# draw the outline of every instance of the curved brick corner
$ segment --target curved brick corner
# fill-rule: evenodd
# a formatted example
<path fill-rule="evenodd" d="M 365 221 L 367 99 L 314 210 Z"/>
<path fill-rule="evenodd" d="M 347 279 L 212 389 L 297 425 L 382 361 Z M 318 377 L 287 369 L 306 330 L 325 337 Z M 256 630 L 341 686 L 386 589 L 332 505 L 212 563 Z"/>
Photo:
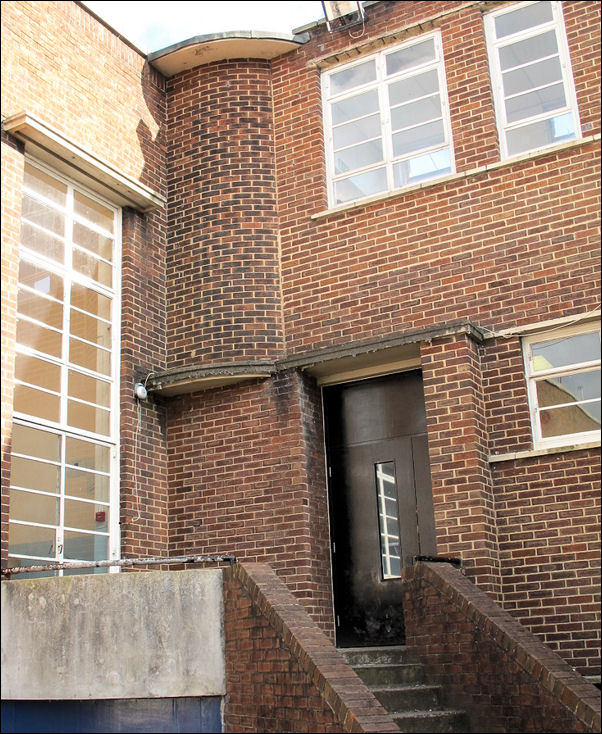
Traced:
<path fill-rule="evenodd" d="M 404 608 L 406 619 L 406 644 L 415 650 L 426 665 L 432 678 L 443 685 L 448 695 L 468 710 L 475 731 L 490 732 L 531 731 L 562 732 L 600 732 L 600 695 L 598 690 L 570 667 L 567 663 L 450 564 L 424 562 L 404 570 Z"/>
<path fill-rule="evenodd" d="M 225 731 L 302 732 L 399 732 L 397 725 L 271 568 L 264 564 L 238 564 L 224 571 L 226 670 L 227 693 L 224 714 Z"/>

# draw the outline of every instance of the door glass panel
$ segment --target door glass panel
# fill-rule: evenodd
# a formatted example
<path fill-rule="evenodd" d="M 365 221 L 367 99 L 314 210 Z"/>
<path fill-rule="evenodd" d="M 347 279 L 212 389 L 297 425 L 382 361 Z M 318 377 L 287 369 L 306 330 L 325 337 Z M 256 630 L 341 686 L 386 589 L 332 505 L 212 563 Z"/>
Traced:
<path fill-rule="evenodd" d="M 52 461 L 60 461 L 60 445 L 59 436 L 56 434 L 25 426 L 16 424 L 13 426 L 12 445 L 12 449 L 13 453 L 24 454 Z"/>
<path fill-rule="evenodd" d="M 38 200 L 24 194 L 22 202 L 22 217 L 29 222 L 37 225 L 57 235 L 64 235 L 64 227 L 65 219 L 63 214 Z"/>
<path fill-rule="evenodd" d="M 66 499 L 65 502 L 65 525 L 71 527 L 94 531 L 101 531 L 106 532 L 108 527 L 109 513 L 109 509 L 107 505 L 100 505 L 95 503 Z"/>
<path fill-rule="evenodd" d="M 58 493 L 60 485 L 59 480 L 59 467 L 53 464 L 45 463 L 20 457 L 13 456 L 11 464 L 11 483 L 14 487 L 18 487 L 42 491 L 50 493 Z"/>
<path fill-rule="evenodd" d="M 42 255 L 58 262 L 62 262 L 64 258 L 64 245 L 63 240 L 59 239 L 44 231 L 35 227 L 28 223 L 23 221 L 21 228 L 21 243 L 26 247 Z"/>
<path fill-rule="evenodd" d="M 64 207 L 66 203 L 67 185 L 34 166 L 26 165 L 24 172 L 24 185 L 57 204 Z"/>
<path fill-rule="evenodd" d="M 114 218 L 114 214 L 111 210 L 99 203 L 91 199 L 80 192 L 76 191 L 74 194 L 74 208 L 75 214 L 85 218 L 90 222 L 110 232 L 113 232 Z"/>
<path fill-rule="evenodd" d="M 92 345 L 74 339 L 70 339 L 70 360 L 71 362 L 87 369 L 109 376 L 111 372 L 111 352 L 99 349 Z"/>
<path fill-rule="evenodd" d="M 55 557 L 55 544 L 56 532 L 54 528 L 48 528 L 22 524 L 11 523 L 9 526 L 9 553 L 47 558 L 53 560 Z"/>
<path fill-rule="evenodd" d="M 73 531 L 65 531 L 64 538 L 64 555 L 65 559 L 88 561 L 105 560 L 108 558 L 108 537 L 91 534 L 78 533 Z"/>
<path fill-rule="evenodd" d="M 95 291 L 75 283 L 71 287 L 71 305 L 77 308 L 102 318 L 109 320 L 111 317 L 111 300 L 107 297 L 100 294 Z"/>
<path fill-rule="evenodd" d="M 89 499 L 105 502 L 109 502 L 109 477 L 89 471 L 82 470 L 66 467 L 65 472 L 65 494 L 76 498 Z"/>
<path fill-rule="evenodd" d="M 61 277 L 41 267 L 32 264 L 22 259 L 19 265 L 19 283 L 27 286 L 41 293 L 61 301 L 63 300 L 63 283 Z"/>
<path fill-rule="evenodd" d="M 111 345 L 111 325 L 79 311 L 71 309 L 70 324 L 70 334 L 108 349 Z"/>
<path fill-rule="evenodd" d="M 383 462 L 375 464 L 375 476 L 379 517 L 381 558 L 383 579 L 400 578 L 401 574 L 401 553 L 398 502 L 397 501 L 397 489 L 394 462 Z"/>
<path fill-rule="evenodd" d="M 108 408 L 110 405 L 110 384 L 106 382 L 90 377 L 81 373 L 70 370 L 69 372 L 68 393 L 70 397 L 78 398 L 87 402 L 103 406 Z"/>
<path fill-rule="evenodd" d="M 66 461 L 69 465 L 78 466 L 105 472 L 109 472 L 110 462 L 110 451 L 109 447 L 101 445 L 88 441 L 68 437 L 66 441 Z"/>
<path fill-rule="evenodd" d="M 10 507 L 11 519 L 16 520 L 27 521 L 49 525 L 57 525 L 59 522 L 59 502 L 58 498 L 40 494 L 16 490 L 11 490 L 10 495 Z"/>
<path fill-rule="evenodd" d="M 19 288 L 17 309 L 19 313 L 58 329 L 62 329 L 63 307 L 62 303 L 55 301 L 49 299 L 36 293 Z"/>
<path fill-rule="evenodd" d="M 72 400 L 68 400 L 68 423 L 71 427 L 82 430 L 105 435 L 109 435 L 110 431 L 110 415 L 109 411 Z"/>
<path fill-rule="evenodd" d="M 58 394 L 47 393 L 25 385 L 16 385 L 14 392 L 14 410 L 19 413 L 23 413 L 32 416 L 55 422 L 59 422 L 60 414 L 60 398 Z"/>
<path fill-rule="evenodd" d="M 73 231 L 73 238 L 75 243 L 110 261 L 112 260 L 112 255 L 113 239 L 103 234 L 97 232 L 87 227 L 81 223 L 75 221 Z"/>
<path fill-rule="evenodd" d="M 88 253 L 74 248 L 73 253 L 73 266 L 76 271 L 106 286 L 111 287 L 112 283 L 112 269 L 110 265 Z"/>
<path fill-rule="evenodd" d="M 55 357 L 61 357 L 62 335 L 60 332 L 54 331 L 35 324 L 18 319 L 17 324 L 17 342 L 22 345 L 32 348 L 39 352 Z"/>
<path fill-rule="evenodd" d="M 41 359 L 22 354 L 17 354 L 15 366 L 15 375 L 17 380 L 56 392 L 60 392 L 60 366 Z"/>

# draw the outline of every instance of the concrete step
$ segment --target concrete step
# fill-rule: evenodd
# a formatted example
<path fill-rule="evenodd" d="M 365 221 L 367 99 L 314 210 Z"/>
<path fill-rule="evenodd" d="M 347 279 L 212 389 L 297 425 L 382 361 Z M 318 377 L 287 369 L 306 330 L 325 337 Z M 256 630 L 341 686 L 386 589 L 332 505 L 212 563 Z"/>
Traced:
<path fill-rule="evenodd" d="M 411 652 L 404 646 L 385 646 L 383 647 L 340 648 L 340 651 L 351 666 L 355 668 L 360 665 L 397 664 L 417 662 Z"/>
<path fill-rule="evenodd" d="M 441 702 L 441 686 L 431 685 L 425 680 L 425 668 L 409 649 L 403 646 L 370 648 L 345 648 L 340 650 L 347 661 L 397 723 L 401 732 L 427 732 L 433 734 L 441 732 L 455 732 L 459 734 L 470 731 L 468 718 L 463 711 L 444 709 Z"/>
<path fill-rule="evenodd" d="M 369 686 L 389 685 L 398 684 L 418 684 L 424 682 L 424 666 L 417 663 L 402 663 L 398 664 L 367 664 L 354 666 L 354 670 L 363 681 Z"/>
<path fill-rule="evenodd" d="M 393 713 L 392 717 L 398 726 L 401 732 L 409 734 L 437 734 L 441 733 L 466 734 L 470 732 L 469 722 L 464 711 L 447 710 L 442 711 L 420 711 L 404 713 Z"/>
<path fill-rule="evenodd" d="M 425 711 L 440 710 L 440 686 L 415 684 L 408 685 L 369 686 L 370 690 L 383 706 L 391 713 L 401 713 L 413 711 Z"/>

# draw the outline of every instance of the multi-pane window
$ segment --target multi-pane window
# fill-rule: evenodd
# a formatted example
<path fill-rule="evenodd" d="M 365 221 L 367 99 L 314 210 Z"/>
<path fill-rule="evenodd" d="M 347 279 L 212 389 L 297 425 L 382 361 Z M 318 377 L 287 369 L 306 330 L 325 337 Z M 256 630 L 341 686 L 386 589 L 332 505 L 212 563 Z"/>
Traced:
<path fill-rule="evenodd" d="M 440 34 L 434 33 L 391 48 L 323 74 L 323 93 L 325 116 L 325 135 L 328 159 L 329 203 L 334 206 L 409 186 L 453 172 L 453 161 L 447 95 Z"/>
<path fill-rule="evenodd" d="M 502 154 L 504 158 L 518 155 L 563 142 L 580 136 L 577 106 L 560 2 L 544 1 L 510 5 L 486 16 L 485 25 L 488 42 L 492 80 Z"/>
<path fill-rule="evenodd" d="M 534 442 L 536 447 L 559 446 L 596 440 L 600 440 L 601 410 L 601 390 L 600 386 L 601 370 L 600 325 L 596 327 L 582 327 L 577 329 L 545 333 L 524 339 L 525 361 L 528 380 Z"/>
<path fill-rule="evenodd" d="M 17 313 L 17 342 L 12 443 L 9 548 L 12 565 L 39 565 L 45 561 L 80 560 L 106 560 L 118 553 L 116 505 L 117 413 L 118 337 L 119 227 L 118 210 L 41 167 L 28 162 L 25 172 L 22 212 Z"/>

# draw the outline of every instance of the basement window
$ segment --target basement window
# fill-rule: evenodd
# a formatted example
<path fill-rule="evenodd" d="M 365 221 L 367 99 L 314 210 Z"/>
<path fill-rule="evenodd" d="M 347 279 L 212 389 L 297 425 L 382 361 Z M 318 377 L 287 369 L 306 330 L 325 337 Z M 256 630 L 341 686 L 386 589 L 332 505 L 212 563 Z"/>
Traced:
<path fill-rule="evenodd" d="M 502 157 L 507 158 L 531 152 L 580 137 L 578 110 L 562 13 L 561 3 L 546 1 L 513 4 L 485 16 L 485 27 L 489 53 L 490 67 Z"/>
<path fill-rule="evenodd" d="M 454 172 L 454 166 L 446 85 L 440 32 L 434 32 L 322 74 L 322 86 L 329 195 L 329 206 L 335 206 L 421 183 Z"/>
<path fill-rule="evenodd" d="M 600 440 L 601 410 L 601 394 L 600 381 L 601 373 L 600 324 L 595 327 L 581 327 L 568 330 L 558 330 L 525 338 L 523 346 L 528 384 L 534 444 L 535 448 L 559 447 Z"/>

